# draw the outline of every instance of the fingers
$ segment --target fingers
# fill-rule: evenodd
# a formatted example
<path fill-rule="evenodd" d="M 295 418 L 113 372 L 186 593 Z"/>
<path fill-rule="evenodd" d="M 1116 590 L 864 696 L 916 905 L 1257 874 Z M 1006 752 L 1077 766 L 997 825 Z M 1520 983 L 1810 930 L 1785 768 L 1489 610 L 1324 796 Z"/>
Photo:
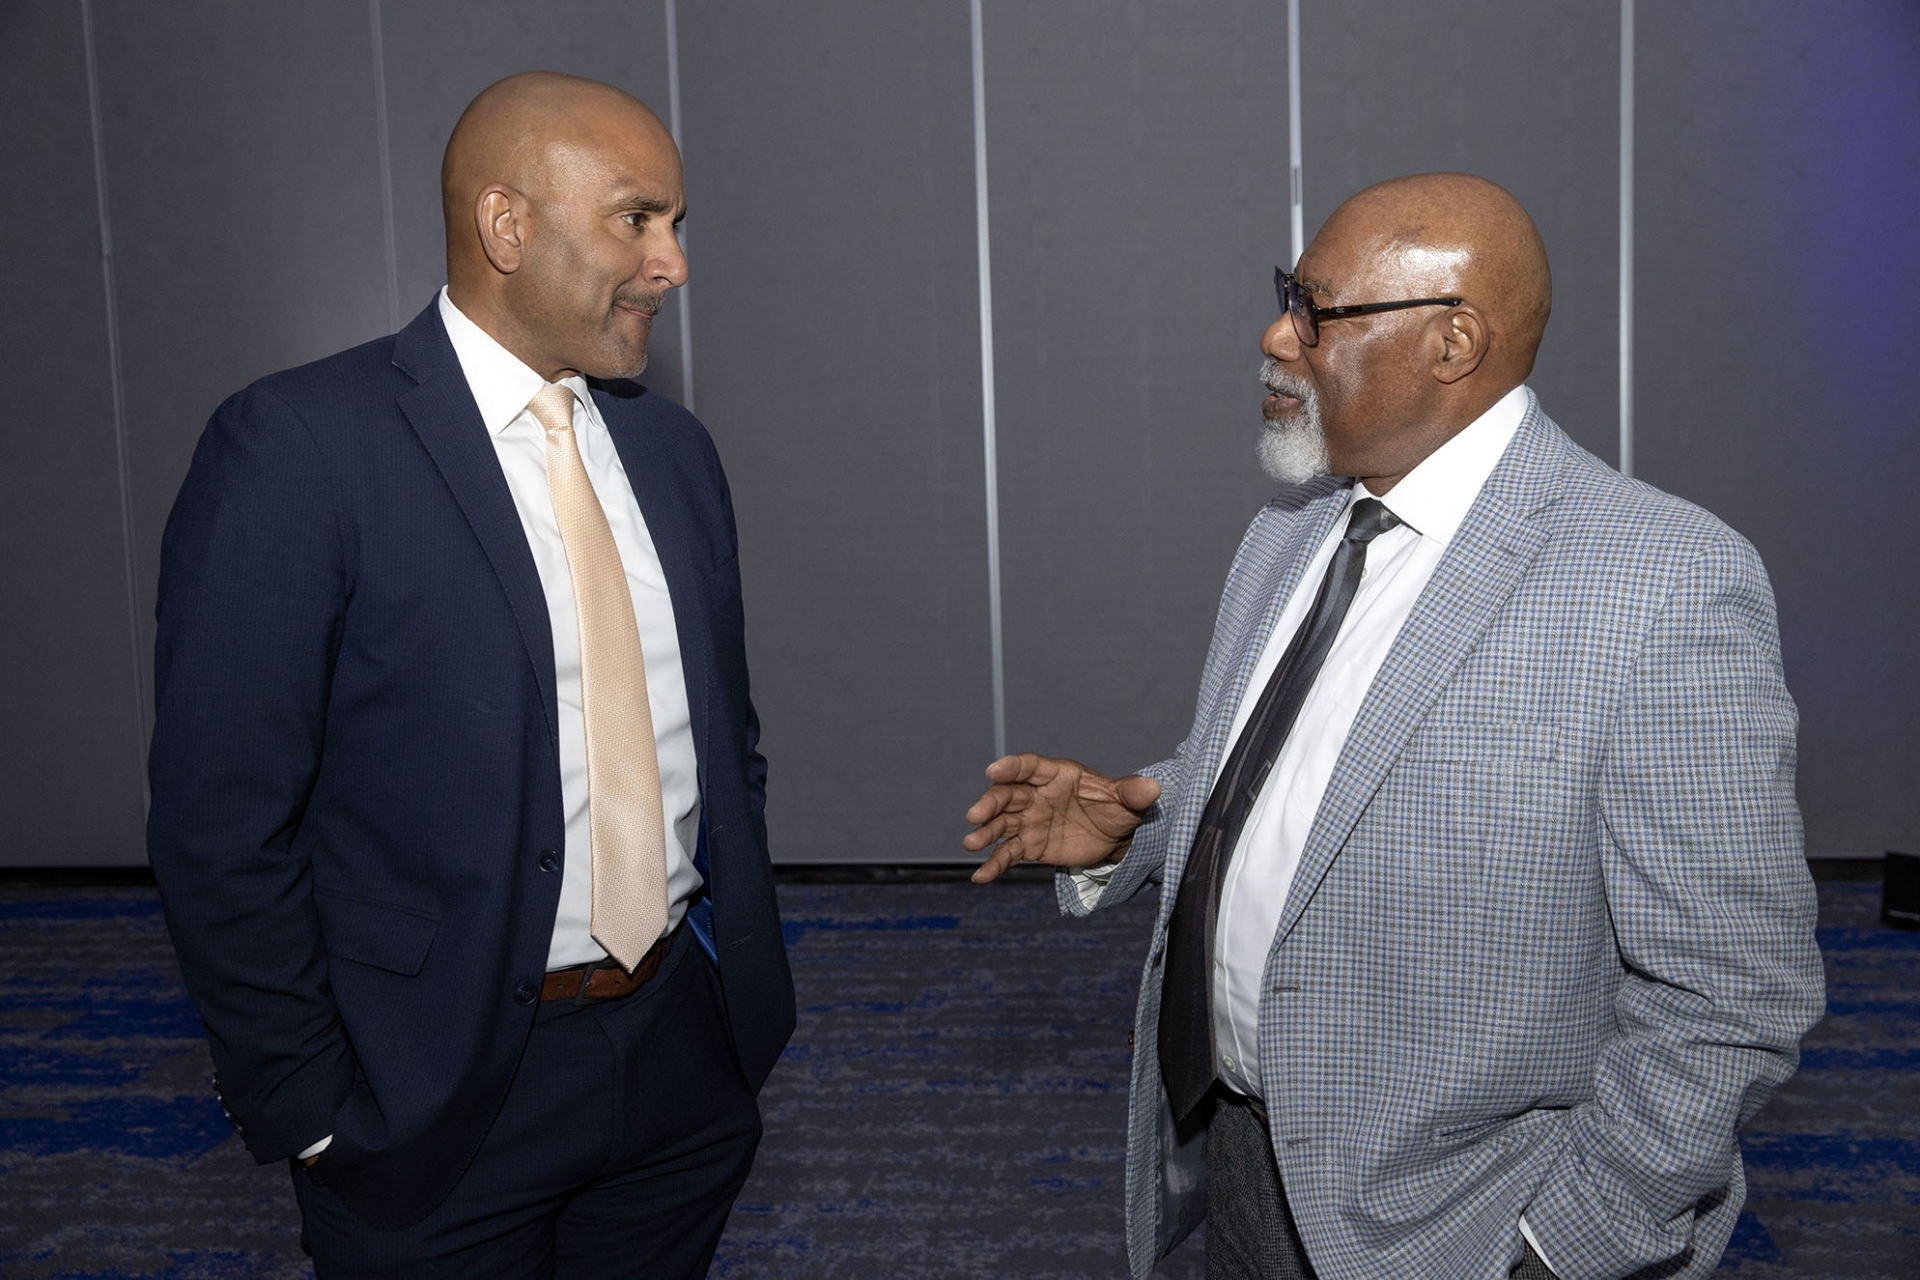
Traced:
<path fill-rule="evenodd" d="M 996 879 L 1011 866 L 1022 859 L 1021 854 L 1022 847 L 1017 837 L 998 847 L 972 874 L 971 879 L 975 884 L 986 884 Z"/>
<path fill-rule="evenodd" d="M 987 848 L 995 843 L 1018 835 L 1020 825 L 1015 815 L 1004 813 L 982 824 L 962 838 L 962 844 L 968 851 L 977 852 Z"/>
<path fill-rule="evenodd" d="M 994 786 L 983 793 L 966 812 L 964 816 L 966 821 L 977 826 L 1006 811 L 1012 801 L 1012 788 L 1003 786 Z"/>
<path fill-rule="evenodd" d="M 990 788 L 965 813 L 965 820 L 978 826 L 999 814 L 1017 813 L 1028 807 L 1032 799 L 1031 787 L 1003 783 Z"/>
<path fill-rule="evenodd" d="M 986 771 L 987 778 L 997 783 L 1029 783 L 1040 784 L 1049 780 L 1063 767 L 1079 768 L 1076 762 L 1042 756 L 1036 753 L 1027 752 L 1001 757 L 990 764 Z"/>
<path fill-rule="evenodd" d="M 1136 774 L 1118 780 L 1115 785 L 1115 794 L 1122 804 L 1136 813 L 1144 812 L 1156 802 L 1161 793 L 1160 784 L 1152 778 Z"/>
<path fill-rule="evenodd" d="M 1072 803 L 1073 790 L 1090 777 L 1102 785 L 1111 785 L 1107 779 L 1075 761 L 1049 757 L 1030 752 L 1000 757 L 987 767 L 986 775 L 993 784 L 967 811 L 965 818 L 977 828 L 962 838 L 963 848 L 974 854 L 998 845 L 972 875 L 973 882 L 983 884 L 995 880 L 1017 861 L 1056 861 L 1065 854 L 1047 834 L 1047 814 L 1056 812 L 1060 803 Z M 1038 821 L 1031 834 L 1039 841 L 1030 852 L 1022 836 L 1027 821 Z"/>
<path fill-rule="evenodd" d="M 997 780 L 967 811 L 965 818 L 977 828 L 962 838 L 962 845 L 967 851 L 977 853 L 996 844 L 1000 845 L 973 875 L 975 883 L 986 883 L 996 878 L 1014 861 L 1019 860 L 1023 847 L 1018 838 L 1021 826 L 1019 814 L 1031 804 L 1033 792 L 1030 780 L 1043 762 L 1043 758 L 1028 753 L 1022 756 L 1003 757 L 989 766 L 988 776 Z"/>

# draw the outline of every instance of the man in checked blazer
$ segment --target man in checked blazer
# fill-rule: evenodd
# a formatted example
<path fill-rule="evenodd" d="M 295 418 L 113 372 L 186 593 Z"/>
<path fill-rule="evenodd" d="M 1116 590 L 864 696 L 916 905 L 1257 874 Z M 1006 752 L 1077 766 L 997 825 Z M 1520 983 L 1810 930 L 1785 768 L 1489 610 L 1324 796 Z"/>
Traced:
<path fill-rule="evenodd" d="M 1440 173 L 1363 190 L 1336 211 L 1280 288 L 1283 315 L 1265 332 L 1263 461 L 1288 487 L 1254 518 L 1230 569 L 1189 735 L 1170 759 L 1118 780 L 1066 759 L 1009 755 L 988 768 L 992 785 L 968 813 L 982 883 L 1022 859 L 1059 866 L 1062 910 L 1082 915 L 1156 884 L 1164 889 L 1139 995 L 1127 1172 L 1128 1249 L 1136 1278 L 1206 1219 L 1210 1276 L 1368 1280 L 1705 1276 L 1718 1263 L 1745 1197 L 1736 1131 L 1788 1077 L 1824 999 L 1813 899 L 1794 796 L 1796 712 L 1783 684 L 1771 590 L 1754 548 L 1705 511 L 1618 474 L 1570 442 L 1524 385 L 1550 308 L 1550 277 L 1538 233 L 1511 195 L 1476 177 Z"/>

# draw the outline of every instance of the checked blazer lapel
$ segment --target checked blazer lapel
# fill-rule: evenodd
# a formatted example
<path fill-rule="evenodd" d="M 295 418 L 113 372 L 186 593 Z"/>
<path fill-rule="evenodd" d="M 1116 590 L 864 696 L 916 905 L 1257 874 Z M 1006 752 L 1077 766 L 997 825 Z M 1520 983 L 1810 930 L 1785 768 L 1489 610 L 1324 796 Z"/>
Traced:
<path fill-rule="evenodd" d="M 1168 850 L 1165 864 L 1166 884 L 1177 886 L 1191 852 L 1192 843 L 1223 758 L 1233 745 L 1231 735 L 1234 718 L 1279 617 L 1301 582 L 1310 559 L 1346 506 L 1350 485 L 1318 480 L 1272 499 L 1245 537 L 1222 603 L 1222 625 L 1236 638 L 1225 680 L 1213 694 L 1210 708 L 1202 713 L 1209 728 L 1196 764 L 1195 785 L 1189 788 L 1175 832 L 1180 833 Z M 1163 923 L 1171 914 L 1175 893 L 1161 895 L 1160 915 Z"/>
<path fill-rule="evenodd" d="M 551 630 L 544 591 L 499 459 L 440 317 L 436 301 L 396 336 L 393 363 L 418 384 L 398 397 L 398 405 L 440 471 L 493 568 L 511 608 L 540 689 L 550 740 L 557 743 L 556 675 Z"/>
<path fill-rule="evenodd" d="M 1351 729 L 1325 793 L 1276 929 L 1274 945 L 1278 946 L 1294 928 L 1366 806 L 1452 676 L 1516 588 L 1547 541 L 1548 533 L 1529 518 L 1552 498 L 1561 459 L 1558 433 L 1531 398 L 1525 420 L 1461 525 L 1378 671 Z"/>

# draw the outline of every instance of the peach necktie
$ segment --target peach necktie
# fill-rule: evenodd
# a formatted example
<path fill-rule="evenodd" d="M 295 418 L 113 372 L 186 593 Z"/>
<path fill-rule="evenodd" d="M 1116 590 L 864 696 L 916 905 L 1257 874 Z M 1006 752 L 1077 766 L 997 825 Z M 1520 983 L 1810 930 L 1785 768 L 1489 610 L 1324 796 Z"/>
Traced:
<path fill-rule="evenodd" d="M 548 384 L 530 401 L 529 410 L 544 429 L 549 483 L 573 584 L 579 631 L 582 701 L 586 741 L 592 885 L 591 936 L 630 973 L 665 929 L 667 919 L 665 842 L 662 798 L 642 647 L 627 580 L 607 517 L 585 471 L 572 425 L 573 392 L 564 385 Z"/>

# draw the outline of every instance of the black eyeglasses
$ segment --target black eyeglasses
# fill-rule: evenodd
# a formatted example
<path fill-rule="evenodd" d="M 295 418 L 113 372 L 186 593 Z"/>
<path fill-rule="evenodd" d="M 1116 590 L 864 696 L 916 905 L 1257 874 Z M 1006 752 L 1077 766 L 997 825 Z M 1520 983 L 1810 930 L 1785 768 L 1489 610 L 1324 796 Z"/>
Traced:
<path fill-rule="evenodd" d="M 1305 290 L 1293 275 L 1275 266 L 1275 286 L 1281 310 L 1290 316 L 1297 336 L 1304 346 L 1317 346 L 1320 320 L 1349 318 L 1362 315 L 1426 306 L 1459 306 L 1464 300 L 1458 297 L 1442 297 L 1324 307 L 1312 305 Z"/>

